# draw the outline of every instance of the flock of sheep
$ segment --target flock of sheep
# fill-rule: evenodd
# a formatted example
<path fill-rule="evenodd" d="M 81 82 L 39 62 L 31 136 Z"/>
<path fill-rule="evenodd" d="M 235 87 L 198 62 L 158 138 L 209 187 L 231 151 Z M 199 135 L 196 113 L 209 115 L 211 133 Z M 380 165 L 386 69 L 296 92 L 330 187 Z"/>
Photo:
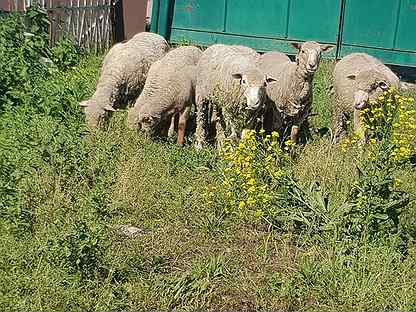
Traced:
<path fill-rule="evenodd" d="M 296 142 L 299 137 L 301 126 L 306 125 L 313 110 L 313 78 L 319 66 L 322 53 L 329 52 L 334 47 L 313 42 L 293 43 L 298 52 L 294 63 L 282 52 L 269 52 L 261 55 L 252 49 L 244 46 L 215 44 L 203 51 L 193 46 L 171 48 L 164 38 L 156 34 L 144 32 L 136 35 L 127 42 L 114 45 L 105 56 L 97 88 L 91 99 L 80 103 L 84 110 L 89 127 L 100 127 L 110 116 L 113 111 L 127 107 L 129 103 L 135 102 L 128 112 L 128 128 L 142 130 L 158 136 L 167 136 L 178 130 L 178 144 L 183 145 L 188 121 L 193 105 L 196 109 L 195 146 L 201 149 L 208 139 L 215 140 L 220 147 L 225 138 L 241 139 L 247 129 L 263 129 L 267 132 L 278 131 L 283 138 L 289 138 Z M 346 135 L 347 118 L 354 117 L 354 129 L 359 129 L 359 111 L 366 107 L 370 101 L 392 86 L 399 88 L 399 78 L 387 67 L 374 57 L 361 53 L 353 53 L 338 62 L 334 70 L 335 110 L 334 143 Z"/>

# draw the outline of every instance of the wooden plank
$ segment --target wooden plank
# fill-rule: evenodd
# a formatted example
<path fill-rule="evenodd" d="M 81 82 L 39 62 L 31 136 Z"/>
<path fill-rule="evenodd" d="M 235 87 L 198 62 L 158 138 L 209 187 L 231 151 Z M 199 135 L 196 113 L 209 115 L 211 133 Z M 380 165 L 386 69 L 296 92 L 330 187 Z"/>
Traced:
<path fill-rule="evenodd" d="M 99 53 L 111 46 L 113 37 L 113 26 L 112 11 L 113 5 L 112 0 L 37 0 L 41 7 L 46 9 L 50 20 L 49 41 L 51 46 L 63 38 L 68 37 L 74 38 L 76 44 L 84 48 L 89 51 Z M 13 11 L 25 11 L 34 3 L 33 0 L 7 0 L 8 8 Z"/>

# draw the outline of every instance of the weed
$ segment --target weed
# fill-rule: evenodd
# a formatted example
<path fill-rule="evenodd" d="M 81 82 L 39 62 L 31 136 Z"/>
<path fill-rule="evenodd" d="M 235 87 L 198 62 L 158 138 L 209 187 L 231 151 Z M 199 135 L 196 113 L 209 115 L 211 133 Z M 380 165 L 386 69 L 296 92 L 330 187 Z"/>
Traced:
<path fill-rule="evenodd" d="M 174 308 L 180 304 L 183 305 L 191 305 L 195 307 L 202 308 L 209 302 L 209 298 L 215 290 L 214 288 L 215 282 L 225 274 L 225 261 L 220 257 L 216 257 L 210 259 L 206 262 L 194 266 L 191 272 L 169 282 L 166 286 L 165 295 L 168 300 L 168 304 L 169 308 Z"/>

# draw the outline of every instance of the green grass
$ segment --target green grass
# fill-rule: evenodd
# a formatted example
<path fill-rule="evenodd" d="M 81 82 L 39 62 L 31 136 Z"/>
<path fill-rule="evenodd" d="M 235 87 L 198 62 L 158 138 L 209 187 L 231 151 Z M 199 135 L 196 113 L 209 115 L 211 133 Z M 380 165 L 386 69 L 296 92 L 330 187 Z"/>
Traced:
<path fill-rule="evenodd" d="M 400 251 L 395 240 L 364 244 L 348 255 L 341 254 L 331 242 L 309 243 L 301 237 L 271 229 L 266 226 L 242 221 L 224 214 L 221 208 L 208 205 L 204 197 L 207 188 L 218 184 L 220 162 L 215 151 L 208 149 L 198 153 L 191 147 L 179 148 L 172 142 L 157 142 L 125 129 L 125 112 L 116 113 L 107 129 L 89 133 L 84 126 L 82 113 L 77 103 L 92 93 L 97 79 L 101 58 L 88 57 L 72 70 L 56 74 L 53 79 L 38 82 L 29 104 L 6 110 L 0 117 L 0 209 L 0 310 L 166 310 L 385 310 L 416 310 L 416 258 L 413 238 L 409 237 L 407 253 Z M 355 151 L 345 154 L 329 143 L 329 136 L 324 136 L 305 146 L 293 164 L 294 177 L 305 187 L 317 181 L 333 205 L 341 205 L 358 176 Z M 319 114 L 312 120 L 315 127 L 332 127 L 331 97 L 329 91 L 333 63 L 324 62 L 316 78 L 314 110 Z M 404 227 L 415 233 L 416 209 L 416 174 L 413 167 L 401 171 L 402 189 L 410 194 L 412 201 L 402 218 Z M 124 237 L 117 229 L 121 224 L 141 228 L 140 234 L 134 238 Z"/>

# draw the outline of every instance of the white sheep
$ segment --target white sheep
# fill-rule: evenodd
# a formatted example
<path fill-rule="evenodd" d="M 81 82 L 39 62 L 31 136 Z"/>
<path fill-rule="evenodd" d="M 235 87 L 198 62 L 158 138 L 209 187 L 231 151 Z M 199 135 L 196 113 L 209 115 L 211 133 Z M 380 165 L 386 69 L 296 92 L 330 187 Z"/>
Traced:
<path fill-rule="evenodd" d="M 179 47 L 169 52 L 160 60 L 156 62 L 151 66 L 146 83 L 142 92 L 136 102 L 133 108 L 130 109 L 128 115 L 128 127 L 131 129 L 141 129 L 154 135 L 159 135 L 166 136 L 171 122 L 172 118 L 179 115 L 178 128 L 178 144 L 182 146 L 184 143 L 184 136 L 187 122 L 192 105 L 195 101 L 196 65 L 200 58 L 202 51 L 198 48 L 189 46 L 187 47 Z"/>
<path fill-rule="evenodd" d="M 390 69 L 377 59 L 365 53 L 353 53 L 340 60 L 335 67 L 334 72 L 334 84 L 336 105 L 335 110 L 335 129 L 333 142 L 336 143 L 346 136 L 348 118 L 353 114 L 354 122 L 354 131 L 360 130 L 360 110 L 365 109 L 368 105 L 370 100 L 377 99 L 383 92 L 391 87 L 399 88 L 400 84 L 400 80 Z"/>
<path fill-rule="evenodd" d="M 100 76 L 95 93 L 89 100 L 81 102 L 80 105 L 84 108 L 87 124 L 91 127 L 98 127 L 106 120 L 110 113 L 120 108 L 125 107 L 128 102 L 136 99 L 143 87 L 151 64 L 163 57 L 168 50 L 169 46 L 165 39 L 157 34 L 143 32 L 137 34 L 127 42 L 117 44 L 111 48 L 104 59 Z"/>
<path fill-rule="evenodd" d="M 247 47 L 216 44 L 205 50 L 198 64 L 198 72 L 196 90 L 197 121 L 196 136 L 196 147 L 201 149 L 205 142 L 210 123 L 214 122 L 216 126 L 218 144 L 221 145 L 222 139 L 230 132 L 232 138 L 239 139 L 244 129 L 253 127 L 258 113 L 262 109 L 266 96 L 266 86 L 275 79 L 266 75 L 257 67 L 257 61 L 259 56 L 257 52 Z M 218 122 L 216 122 L 223 116 L 222 123 Z M 208 115 L 208 108 L 212 110 Z"/>
<path fill-rule="evenodd" d="M 266 130 L 271 131 L 279 131 L 285 139 L 286 131 L 290 131 L 290 136 L 292 140 L 296 142 L 300 134 L 298 129 L 303 123 L 307 124 L 308 117 L 311 113 L 313 98 L 313 81 L 314 75 L 319 66 L 322 52 L 330 52 L 335 47 L 328 45 L 322 45 L 316 42 L 310 41 L 302 44 L 292 42 L 292 46 L 298 50 L 295 63 L 289 60 L 280 53 L 268 54 L 259 60 L 259 65 L 262 70 L 276 79 L 276 83 L 270 84 L 267 88 L 267 94 L 272 103 L 271 105 L 267 105 L 270 109 L 267 110 L 264 117 Z"/>

